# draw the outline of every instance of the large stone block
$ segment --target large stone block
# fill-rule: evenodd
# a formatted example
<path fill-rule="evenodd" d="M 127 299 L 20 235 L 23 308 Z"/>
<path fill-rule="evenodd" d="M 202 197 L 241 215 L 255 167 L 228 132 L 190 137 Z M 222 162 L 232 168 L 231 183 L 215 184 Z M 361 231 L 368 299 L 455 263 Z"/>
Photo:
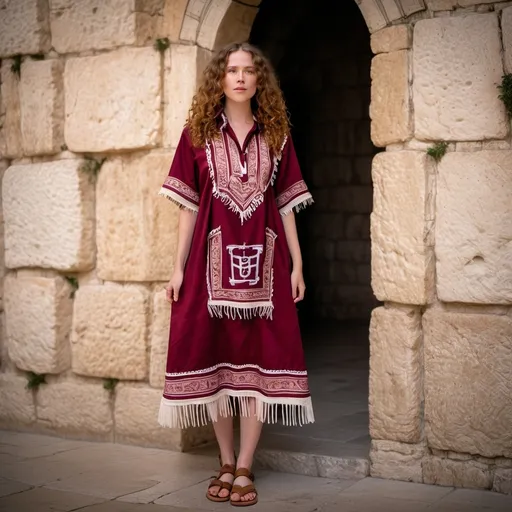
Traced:
<path fill-rule="evenodd" d="M 438 177 L 436 231 L 437 285 L 438 296 L 442 301 L 497 304 L 512 304 L 512 239 L 512 151 L 482 151 L 470 153 L 447 153 L 438 167 Z"/>
<path fill-rule="evenodd" d="M 501 22 L 502 30 L 503 45 L 505 56 L 505 73 L 512 73 L 512 6 L 503 9 Z"/>
<path fill-rule="evenodd" d="M 0 155 L 4 158 L 17 158 L 21 157 L 23 153 L 21 133 L 21 113 L 18 76 L 10 69 L 14 62 L 13 60 L 2 60 L 0 72 Z"/>
<path fill-rule="evenodd" d="M 46 52 L 51 48 L 48 18 L 48 0 L 3 0 L 0 4 L 0 59 L 18 54 L 37 54 Z"/>
<path fill-rule="evenodd" d="M 3 279 L 5 275 L 6 271 L 5 266 L 5 254 L 4 231 L 4 223 L 2 203 L 2 185 L 4 173 L 8 166 L 8 161 L 4 160 L 0 160 L 0 311 L 3 311 Z"/>
<path fill-rule="evenodd" d="M 81 52 L 89 50 L 98 50 L 138 44 L 146 44 L 151 33 L 156 38 L 155 33 L 163 15 L 164 0 L 143 1 L 131 0 L 51 0 L 51 22 L 52 42 L 56 51 L 60 53 Z"/>
<path fill-rule="evenodd" d="M 370 330 L 370 369 L 369 386 L 370 434 L 372 438 L 414 443 L 420 440 L 422 432 L 422 391 L 423 387 L 421 358 L 422 340 L 421 319 L 419 311 L 395 309 L 380 307 L 372 311 Z"/>
<path fill-rule="evenodd" d="M 434 284 L 434 266 L 432 244 L 434 211 L 433 202 L 433 172 L 433 164 L 425 153 L 409 151 L 379 153 L 374 159 L 372 172 L 374 187 L 374 209 L 371 216 L 372 258 L 372 287 L 377 298 L 382 301 L 390 301 L 408 304 L 426 304 L 432 296 Z"/>
<path fill-rule="evenodd" d="M 180 40 L 180 32 L 188 3 L 188 0 L 165 0 L 164 10 L 164 14 L 161 27 L 161 32 L 167 36 L 172 42 Z"/>
<path fill-rule="evenodd" d="M 492 489 L 493 491 L 512 495 L 512 469 L 496 469 L 494 476 L 493 486 Z"/>
<path fill-rule="evenodd" d="M 164 87 L 164 112 L 163 139 L 165 147 L 176 147 L 180 138 L 195 92 L 203 71 L 211 57 L 211 52 L 197 46 L 183 45 L 171 45 L 171 50 L 165 54 Z"/>
<path fill-rule="evenodd" d="M 253 6 L 231 1 L 228 8 L 216 30 L 212 30 L 209 18 L 216 18 L 218 15 L 218 9 L 209 9 L 206 19 L 204 20 L 198 35 L 198 42 L 199 46 L 215 50 L 219 49 L 230 43 L 238 41 L 245 41 L 249 39 L 252 26 L 258 12 L 258 8 Z"/>
<path fill-rule="evenodd" d="M 70 351 L 68 342 L 72 316 L 72 301 L 70 297 L 71 287 L 63 278 L 25 277 L 10 275 L 5 278 L 5 294 L 4 301 L 6 316 L 7 337 L 9 356 L 18 368 L 40 374 L 63 372 L 70 367 Z"/>
<path fill-rule="evenodd" d="M 26 60 L 23 64 L 21 70 L 20 90 L 21 110 L 21 130 L 24 155 L 50 154 L 59 152 L 64 140 L 63 136 L 64 110 L 63 77 L 64 62 L 55 59 L 43 61 Z"/>
<path fill-rule="evenodd" d="M 371 139 L 376 146 L 383 147 L 387 145 L 404 141 L 412 137 L 413 133 L 411 105 L 409 87 L 409 52 L 405 50 L 395 52 L 380 54 L 373 58 L 371 68 L 371 78 L 372 82 L 371 89 L 370 117 L 372 121 L 371 126 Z"/>
<path fill-rule="evenodd" d="M 87 376 L 133 380 L 144 380 L 147 376 L 147 329 L 148 299 L 146 291 L 137 287 L 125 287 L 113 285 L 103 286 L 83 286 L 76 292 L 72 338 L 72 368 L 75 373 Z"/>
<path fill-rule="evenodd" d="M 116 389 L 115 412 L 116 438 L 118 442 L 134 444 L 141 446 L 152 446 L 179 451 L 183 451 L 213 440 L 213 431 L 211 426 L 183 429 L 173 429 L 161 427 L 157 422 L 159 408 L 162 395 L 161 391 L 143 386 L 134 386 L 120 383 Z"/>
<path fill-rule="evenodd" d="M 158 191 L 167 173 L 173 157 L 172 153 L 167 152 L 132 157 L 128 156 L 109 159 L 102 168 L 99 175 L 97 187 L 97 216 L 98 274 L 101 279 L 125 281 L 164 281 L 170 278 L 176 249 L 179 209 L 163 198 L 158 196 Z"/>
<path fill-rule="evenodd" d="M 25 378 L 12 374 L 0 374 L 0 426 L 6 428 L 20 427 L 22 425 L 28 425 L 33 424 L 36 420 L 36 414 L 33 393 L 26 388 L 27 382 Z"/>
<path fill-rule="evenodd" d="M 440 18 L 419 21 L 415 26 L 414 34 L 413 55 L 414 80 L 413 85 L 415 124 L 415 138 L 422 140 L 469 140 L 498 139 L 506 137 L 509 127 L 502 102 L 498 99 L 496 84 L 500 83 L 503 70 L 497 14 L 491 13 L 460 17 Z"/>
<path fill-rule="evenodd" d="M 163 290 L 154 295 L 152 316 L 150 342 L 150 365 L 149 382 L 151 386 L 162 390 L 164 386 L 169 337 L 170 317 L 170 305 L 166 298 L 166 292 Z"/>
<path fill-rule="evenodd" d="M 109 440 L 113 427 L 113 418 L 110 401 L 110 392 L 104 389 L 101 382 L 91 383 L 76 379 L 76 381 L 51 382 L 39 388 L 37 395 L 37 409 L 38 419 L 43 420 L 50 429 L 61 434 L 78 435 Z"/>
<path fill-rule="evenodd" d="M 425 372 L 425 418 L 427 438 L 430 447 L 464 453 L 478 454 L 487 457 L 512 456 L 512 440 L 510 428 L 512 424 L 512 321 L 510 317 L 495 315 L 449 313 L 431 309 L 423 316 Z"/>
<path fill-rule="evenodd" d="M 65 271 L 84 271 L 93 268 L 95 258 L 94 243 L 94 183 L 89 174 L 81 169 L 83 161 L 72 159 L 34 164 L 14 165 L 8 168 L 4 176 L 2 193 L 5 228 L 5 260 L 7 268 L 28 267 L 54 268 Z"/>
<path fill-rule="evenodd" d="M 153 147 L 160 142 L 161 122 L 160 116 L 161 98 L 160 53 L 149 46 L 148 48 L 126 48 L 93 57 L 73 58 L 67 60 L 64 77 L 66 114 L 65 135 L 66 144 L 71 151 L 80 152 L 101 152 L 115 150 Z"/>
<path fill-rule="evenodd" d="M 371 48 L 374 54 L 382 53 L 393 52 L 410 48 L 412 43 L 412 28 L 408 25 L 395 25 L 397 26 L 388 27 L 371 34 Z"/>
<path fill-rule="evenodd" d="M 428 450 L 425 444 L 411 444 L 382 440 L 372 440 L 370 454 L 370 473 L 372 477 L 414 482 L 419 483 L 423 483 L 423 477 L 422 462 L 428 452 Z"/>
<path fill-rule="evenodd" d="M 486 465 L 473 460 L 463 461 L 458 461 L 437 457 L 430 456 L 424 458 L 423 465 L 423 480 L 425 484 L 434 484 L 438 485 L 462 488 L 471 488 L 490 489 L 493 481 L 493 473 L 490 468 Z"/>

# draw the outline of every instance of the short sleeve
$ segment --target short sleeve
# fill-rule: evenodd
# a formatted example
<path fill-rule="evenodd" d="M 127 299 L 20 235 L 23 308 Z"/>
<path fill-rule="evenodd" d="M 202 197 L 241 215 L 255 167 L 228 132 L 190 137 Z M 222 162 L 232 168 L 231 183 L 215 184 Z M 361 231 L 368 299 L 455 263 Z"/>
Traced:
<path fill-rule="evenodd" d="M 276 201 L 278 209 L 281 215 L 286 215 L 293 210 L 298 211 L 313 203 L 313 199 L 302 176 L 292 139 L 288 137 L 283 148 L 275 185 Z"/>
<path fill-rule="evenodd" d="M 166 197 L 183 208 L 198 212 L 199 208 L 199 196 L 195 168 L 194 154 L 192 145 L 186 130 L 184 130 L 179 141 L 168 175 L 161 188 L 159 194 Z"/>

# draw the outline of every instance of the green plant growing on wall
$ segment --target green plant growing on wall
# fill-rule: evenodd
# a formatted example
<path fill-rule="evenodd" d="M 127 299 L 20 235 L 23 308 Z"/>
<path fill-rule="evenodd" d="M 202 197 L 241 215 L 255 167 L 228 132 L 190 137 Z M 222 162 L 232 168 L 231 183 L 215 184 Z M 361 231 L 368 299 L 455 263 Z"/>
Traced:
<path fill-rule="evenodd" d="M 502 100 L 505 106 L 509 119 L 512 119 L 512 73 L 503 75 L 501 84 L 497 86 L 500 91 L 499 99 Z"/>
<path fill-rule="evenodd" d="M 106 160 L 106 158 L 103 158 L 99 161 L 91 157 L 85 156 L 83 164 L 80 167 L 80 171 L 87 173 L 92 176 L 96 177 L 98 174 L 103 164 Z"/>
<path fill-rule="evenodd" d="M 37 390 L 41 384 L 46 384 L 45 380 L 46 376 L 45 374 L 39 374 L 32 372 L 28 372 L 27 375 L 27 383 L 26 388 L 30 390 Z"/>
<path fill-rule="evenodd" d="M 104 389 L 113 393 L 119 381 L 119 379 L 113 378 L 106 378 L 103 385 Z"/>
<path fill-rule="evenodd" d="M 68 150 L 68 148 L 67 144 L 63 143 L 65 144 L 62 144 L 60 148 L 63 152 Z"/>
<path fill-rule="evenodd" d="M 170 45 L 170 41 L 169 38 L 160 38 L 155 40 L 154 47 L 158 52 L 163 53 L 168 49 Z"/>
<path fill-rule="evenodd" d="M 44 54 L 33 54 L 29 56 L 32 60 L 41 61 L 39 60 L 44 60 L 45 58 Z"/>
<path fill-rule="evenodd" d="M 79 287 L 79 283 L 77 278 L 72 276 L 65 276 L 65 278 L 71 286 L 72 288 L 72 290 L 70 294 L 70 298 L 73 299 L 75 295 L 75 294 Z"/>
<path fill-rule="evenodd" d="M 439 162 L 443 157 L 446 153 L 448 147 L 448 143 L 443 141 L 437 143 L 433 146 L 429 148 L 428 147 L 427 154 L 430 156 L 437 162 Z"/>
<path fill-rule="evenodd" d="M 16 55 L 13 57 L 13 61 L 11 65 L 11 72 L 17 76 L 20 79 L 22 59 L 22 55 Z"/>

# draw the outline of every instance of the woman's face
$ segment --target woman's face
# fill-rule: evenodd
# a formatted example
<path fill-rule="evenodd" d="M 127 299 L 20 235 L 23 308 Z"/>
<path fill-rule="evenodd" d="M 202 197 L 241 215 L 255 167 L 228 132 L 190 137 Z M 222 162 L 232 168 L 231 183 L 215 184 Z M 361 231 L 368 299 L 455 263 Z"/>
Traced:
<path fill-rule="evenodd" d="M 225 96 L 230 100 L 239 103 L 249 101 L 255 95 L 257 86 L 257 77 L 251 53 L 240 50 L 230 54 L 228 58 L 226 69 L 226 73 L 222 83 Z"/>

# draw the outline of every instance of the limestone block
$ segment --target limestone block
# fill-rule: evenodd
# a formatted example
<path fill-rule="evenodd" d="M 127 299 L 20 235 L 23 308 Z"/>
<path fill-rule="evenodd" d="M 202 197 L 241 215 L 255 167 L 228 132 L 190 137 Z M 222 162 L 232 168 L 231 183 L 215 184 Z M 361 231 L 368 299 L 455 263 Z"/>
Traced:
<path fill-rule="evenodd" d="M 176 147 L 180 138 L 196 88 L 201 78 L 203 71 L 211 57 L 211 52 L 197 46 L 183 45 L 171 45 L 170 51 L 165 54 L 164 87 L 164 106 L 163 139 L 165 147 Z"/>
<path fill-rule="evenodd" d="M 387 21 L 379 5 L 374 1 L 359 1 L 357 3 L 365 20 L 369 30 L 371 34 L 372 33 L 383 28 L 387 26 Z"/>
<path fill-rule="evenodd" d="M 512 494 L 512 469 L 496 469 L 494 476 L 492 491 L 508 494 Z"/>
<path fill-rule="evenodd" d="M 36 421 L 36 414 L 33 393 L 26 388 L 27 382 L 25 378 L 12 374 L 0 374 L 0 427 L 18 427 L 21 425 L 30 425 Z"/>
<path fill-rule="evenodd" d="M 81 52 L 91 50 L 98 50 L 147 43 L 149 39 L 158 37 L 157 30 L 162 22 L 163 14 L 164 0 L 149 1 L 125 0 L 51 0 L 51 22 L 52 42 L 56 51 L 60 53 Z"/>
<path fill-rule="evenodd" d="M 135 444 L 141 446 L 151 446 L 180 451 L 186 450 L 212 440 L 212 426 L 186 429 L 173 429 L 161 427 L 157 422 L 159 408 L 162 394 L 160 390 L 147 387 L 121 384 L 116 389 L 115 413 L 116 442 Z"/>
<path fill-rule="evenodd" d="M 24 155 L 50 154 L 60 152 L 64 139 L 63 134 L 64 112 L 63 76 L 64 62 L 55 59 L 42 61 L 25 60 L 21 69 L 20 90 L 21 110 L 21 131 L 24 151 Z"/>
<path fill-rule="evenodd" d="M 48 18 L 48 0 L 4 0 L 0 5 L 0 59 L 18 54 L 37 54 L 46 52 L 51 48 Z"/>
<path fill-rule="evenodd" d="M 101 279 L 119 281 L 164 281 L 170 278 L 175 257 L 179 209 L 164 198 L 158 196 L 158 191 L 167 173 L 173 157 L 172 153 L 167 152 L 138 156 L 126 156 L 109 159 L 103 166 L 98 178 L 97 189 L 97 215 L 98 275 Z"/>
<path fill-rule="evenodd" d="M 61 434 L 78 434 L 82 436 L 86 435 L 90 437 L 109 439 L 108 435 L 113 429 L 113 421 L 109 391 L 105 390 L 101 381 L 93 383 L 78 381 L 79 382 L 65 381 L 61 382 L 49 383 L 39 388 L 37 395 L 37 410 L 38 418 L 45 421 L 52 430 Z"/>
<path fill-rule="evenodd" d="M 406 49 L 395 52 L 380 54 L 373 58 L 371 68 L 371 78 L 372 82 L 371 89 L 370 117 L 372 121 L 371 126 L 371 140 L 377 147 L 384 147 L 389 144 L 402 142 L 413 136 L 411 105 L 409 89 L 409 53 Z"/>
<path fill-rule="evenodd" d="M 21 118 L 20 107 L 19 84 L 17 76 L 10 70 L 14 60 L 2 60 L 1 64 L 0 73 L 0 155 L 4 158 L 19 158 L 23 155 L 21 132 Z"/>
<path fill-rule="evenodd" d="M 473 460 L 467 461 L 458 461 L 431 456 L 427 456 L 423 461 L 423 480 L 425 484 L 432 484 L 462 488 L 471 488 L 490 489 L 493 481 L 493 476 L 492 472 L 488 466 Z"/>
<path fill-rule="evenodd" d="M 427 439 L 430 447 L 440 449 L 481 455 L 487 457 L 512 457 L 512 438 L 509 433 L 512 422 L 512 318 L 496 315 L 449 313 L 431 310 L 423 316 L 425 372 L 425 419 Z"/>
<path fill-rule="evenodd" d="M 18 368 L 40 374 L 63 372 L 70 367 L 69 333 L 71 325 L 72 313 L 71 287 L 63 278 L 27 277 L 8 275 L 5 280 L 5 292 L 4 301 L 6 316 L 7 339 L 9 355 Z"/>
<path fill-rule="evenodd" d="M 455 7 L 460 3 L 458 0 L 426 0 L 426 3 L 429 9 L 433 11 L 440 11 L 451 10 Z"/>
<path fill-rule="evenodd" d="M 414 482 L 419 483 L 423 483 L 422 468 L 422 462 L 428 451 L 426 445 L 420 444 L 408 444 L 384 440 L 372 440 L 370 454 L 370 473 L 372 477 Z"/>
<path fill-rule="evenodd" d="M 0 160 L 0 311 L 4 310 L 3 309 L 3 279 L 5 275 L 6 271 L 5 266 L 5 255 L 4 232 L 4 223 L 2 203 L 2 185 L 4 173 L 9 166 L 8 161 L 4 160 Z"/>
<path fill-rule="evenodd" d="M 209 49 L 218 50 L 228 44 L 237 41 L 245 41 L 249 39 L 252 26 L 258 12 L 258 8 L 253 6 L 246 5 L 236 2 L 231 2 L 218 27 L 216 32 L 209 30 L 208 18 L 205 19 L 198 35 L 198 45 Z M 211 36 L 215 36 L 214 44 L 211 46 L 212 41 Z M 214 9 L 210 9 L 207 14 L 211 15 Z"/>
<path fill-rule="evenodd" d="M 67 59 L 64 76 L 66 113 L 65 136 L 66 144 L 72 152 L 100 152 L 112 150 L 129 149 L 153 147 L 159 143 L 161 126 L 160 114 L 161 98 L 160 53 L 150 47 L 145 48 L 125 48 L 97 56 Z"/>
<path fill-rule="evenodd" d="M 374 202 L 374 209 L 371 215 L 372 259 L 372 286 L 377 299 L 383 301 L 392 301 L 407 304 L 424 304 L 429 301 L 433 291 L 434 281 L 431 229 L 434 214 L 432 202 L 433 194 L 433 166 L 426 154 L 412 151 L 401 151 L 397 152 L 384 152 L 376 155 L 373 162 Z"/>
<path fill-rule="evenodd" d="M 374 439 L 382 439 L 412 443 L 418 442 L 421 436 L 422 410 L 422 390 L 423 386 L 421 356 L 422 334 L 420 312 L 415 310 L 401 310 L 381 307 L 372 311 L 370 330 L 370 371 L 369 386 L 370 436 Z"/>
<path fill-rule="evenodd" d="M 498 20 L 496 13 L 489 13 L 459 17 L 439 18 L 419 21 L 414 28 L 413 60 L 414 76 L 413 88 L 416 138 L 422 140 L 455 140 L 460 141 L 504 138 L 510 129 L 506 116 L 504 106 L 498 97 L 496 84 L 500 83 L 503 72 Z"/>
<path fill-rule="evenodd" d="M 503 42 L 503 46 L 505 55 L 505 73 L 512 73 L 512 6 L 503 9 L 501 21 Z"/>
<path fill-rule="evenodd" d="M 447 153 L 438 166 L 437 208 L 436 229 L 437 289 L 441 301 L 495 304 L 512 304 L 512 239 L 512 204 L 510 192 L 512 188 L 512 151 L 483 151 L 472 153 Z"/>
<path fill-rule="evenodd" d="M 393 52 L 410 48 L 412 43 L 412 28 L 407 25 L 397 25 L 391 27 L 385 28 L 376 32 L 371 35 L 371 48 L 374 54 Z"/>
<path fill-rule="evenodd" d="M 43 163 L 13 165 L 6 170 L 3 182 L 3 206 L 5 227 L 5 260 L 7 268 L 28 267 L 40 267 L 71 271 L 83 271 L 91 269 L 94 264 L 94 184 L 89 173 L 80 170 L 83 161 L 70 159 Z"/>
<path fill-rule="evenodd" d="M 164 9 L 164 14 L 162 24 L 161 32 L 167 36 L 172 41 L 178 41 L 180 38 L 180 33 L 188 2 L 188 0 L 165 0 Z"/>
<path fill-rule="evenodd" d="M 148 297 L 144 290 L 134 287 L 106 286 L 82 286 L 76 293 L 72 337 L 72 368 L 75 373 L 87 376 L 133 380 L 144 380 L 147 375 L 147 343 L 146 338 L 148 307 Z"/>
<path fill-rule="evenodd" d="M 166 292 L 163 290 L 154 295 L 150 339 L 150 359 L 149 382 L 151 386 L 162 390 L 164 386 L 169 337 L 170 317 L 170 305 L 166 298 Z"/>

